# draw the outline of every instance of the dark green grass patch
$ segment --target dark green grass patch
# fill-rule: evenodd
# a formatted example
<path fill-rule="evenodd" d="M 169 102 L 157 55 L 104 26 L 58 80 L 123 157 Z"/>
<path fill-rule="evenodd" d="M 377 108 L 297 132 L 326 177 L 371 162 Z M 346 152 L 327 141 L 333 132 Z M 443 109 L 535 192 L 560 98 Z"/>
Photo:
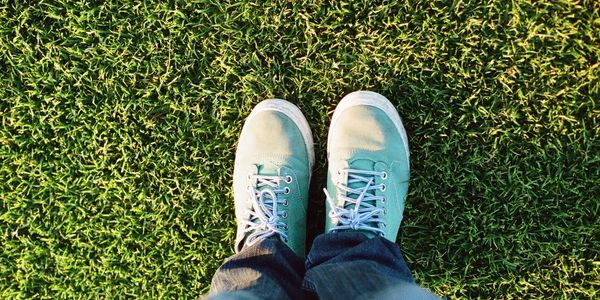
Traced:
<path fill-rule="evenodd" d="M 330 115 L 342 95 L 361 88 L 380 92 L 395 102 L 409 133 L 413 176 L 399 242 L 419 283 L 448 298 L 598 298 L 600 287 L 600 190 L 599 95 L 600 15 L 595 1 L 345 1 L 233 1 L 13 1 L 1 0 L 0 7 L 0 277 L 0 298 L 196 297 L 208 290 L 211 276 L 224 258 L 232 254 L 235 234 L 231 182 L 235 146 L 244 118 L 255 104 L 268 97 L 286 98 L 300 106 L 314 130 L 317 162 L 311 190 L 310 236 L 322 233 L 326 135 Z"/>

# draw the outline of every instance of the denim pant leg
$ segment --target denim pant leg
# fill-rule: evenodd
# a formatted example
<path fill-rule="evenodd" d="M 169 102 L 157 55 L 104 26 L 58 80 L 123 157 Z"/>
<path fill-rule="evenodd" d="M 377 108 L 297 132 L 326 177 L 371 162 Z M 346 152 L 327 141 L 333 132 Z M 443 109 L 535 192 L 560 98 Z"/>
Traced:
<path fill-rule="evenodd" d="M 267 238 L 251 246 L 246 247 L 240 252 L 227 259 L 214 274 L 208 299 L 303 299 L 301 284 L 305 269 L 302 259 L 295 254 L 290 248 L 277 239 L 273 238 Z"/>
<path fill-rule="evenodd" d="M 313 291 L 322 299 L 403 299 L 438 299 L 437 297 L 416 285 L 410 271 L 403 258 L 398 245 L 380 237 L 370 239 L 361 233 L 347 232 L 322 234 L 315 239 L 310 252 L 306 261 L 306 272 L 302 287 L 308 290 Z"/>

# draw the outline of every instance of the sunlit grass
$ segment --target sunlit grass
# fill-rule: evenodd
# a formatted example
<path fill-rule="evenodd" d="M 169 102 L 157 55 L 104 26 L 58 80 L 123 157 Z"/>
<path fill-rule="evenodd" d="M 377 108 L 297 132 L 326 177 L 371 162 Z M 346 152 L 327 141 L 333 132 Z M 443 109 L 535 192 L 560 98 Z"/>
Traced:
<path fill-rule="evenodd" d="M 595 1 L 454 1 L 332 1 L 141 1 L 0 1 L 0 298 L 122 298 L 195 297 L 207 291 L 214 269 L 233 252 L 234 225 L 231 179 L 235 146 L 244 118 L 255 104 L 268 97 L 280 97 L 296 103 L 307 117 L 315 135 L 317 162 L 311 190 L 310 237 L 322 231 L 326 163 L 325 144 L 329 114 L 343 95 L 358 89 L 374 90 L 394 101 L 408 130 L 411 152 L 412 182 L 399 242 L 418 282 L 443 296 L 453 298 L 597 298 L 600 287 L 600 192 L 599 95 L 600 15 Z"/>

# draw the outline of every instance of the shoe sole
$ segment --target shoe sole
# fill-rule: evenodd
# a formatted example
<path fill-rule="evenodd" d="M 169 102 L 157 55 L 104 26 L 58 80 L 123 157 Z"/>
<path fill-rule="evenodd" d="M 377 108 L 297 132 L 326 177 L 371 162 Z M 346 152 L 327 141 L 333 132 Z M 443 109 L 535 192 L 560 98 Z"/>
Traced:
<path fill-rule="evenodd" d="M 345 110 L 351 107 L 365 105 L 375 107 L 383 111 L 393 122 L 402 138 L 404 147 L 409 159 L 410 155 L 407 134 L 400 117 L 394 105 L 385 97 L 377 93 L 369 91 L 357 91 L 349 94 L 344 97 L 337 106 L 331 119 L 330 130 L 334 127 L 337 120 L 343 112 Z M 328 133 L 328 146 L 327 150 L 329 154 L 329 146 L 331 143 L 330 139 L 332 135 Z"/>
<path fill-rule="evenodd" d="M 268 99 L 262 101 L 254 107 L 246 121 L 249 121 L 261 112 L 266 111 L 276 111 L 285 115 L 293 121 L 301 132 L 308 155 L 309 165 L 309 178 L 310 178 L 315 159 L 314 147 L 312 133 L 309 124 L 304 116 L 297 106 L 288 101 L 281 99 Z"/>

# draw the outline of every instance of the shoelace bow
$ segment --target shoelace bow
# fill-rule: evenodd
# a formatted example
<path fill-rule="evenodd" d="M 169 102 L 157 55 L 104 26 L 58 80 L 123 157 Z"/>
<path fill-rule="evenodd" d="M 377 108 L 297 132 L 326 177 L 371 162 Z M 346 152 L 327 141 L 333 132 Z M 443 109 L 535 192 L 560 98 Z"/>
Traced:
<path fill-rule="evenodd" d="M 339 172 L 347 172 L 348 176 L 348 180 L 347 185 L 337 181 L 336 188 L 341 192 L 337 194 L 343 201 L 339 207 L 330 196 L 326 189 L 323 189 L 325 193 L 327 201 L 332 209 L 329 214 L 330 217 L 338 220 L 338 224 L 329 231 L 349 230 L 347 229 L 369 231 L 378 235 L 385 236 L 385 231 L 378 227 L 380 223 L 384 227 L 386 227 L 381 215 L 385 214 L 385 210 L 372 204 L 378 201 L 385 202 L 385 197 L 375 195 L 374 190 L 379 190 L 384 191 L 386 187 L 382 184 L 374 185 L 375 176 L 379 176 L 383 178 L 387 178 L 387 173 L 383 172 L 352 169 L 346 169 Z M 355 183 L 364 183 L 363 188 L 350 188 L 349 186 Z M 349 197 L 352 195 L 359 195 L 355 198 Z"/>
<path fill-rule="evenodd" d="M 277 189 L 282 181 L 291 182 L 291 177 L 255 175 L 251 175 L 249 179 L 257 179 L 257 187 L 249 187 L 249 201 L 253 204 L 249 211 L 249 218 L 246 222 L 246 226 L 244 230 L 244 235 L 249 234 L 246 238 L 245 244 L 249 246 L 265 238 L 278 234 L 283 241 L 287 241 L 287 236 L 284 231 L 288 227 L 281 219 L 287 217 L 287 212 L 279 210 L 279 205 L 287 206 L 287 200 L 278 198 L 278 194 L 285 194 L 289 193 L 289 188 Z M 262 186 L 266 188 L 259 190 Z"/>

